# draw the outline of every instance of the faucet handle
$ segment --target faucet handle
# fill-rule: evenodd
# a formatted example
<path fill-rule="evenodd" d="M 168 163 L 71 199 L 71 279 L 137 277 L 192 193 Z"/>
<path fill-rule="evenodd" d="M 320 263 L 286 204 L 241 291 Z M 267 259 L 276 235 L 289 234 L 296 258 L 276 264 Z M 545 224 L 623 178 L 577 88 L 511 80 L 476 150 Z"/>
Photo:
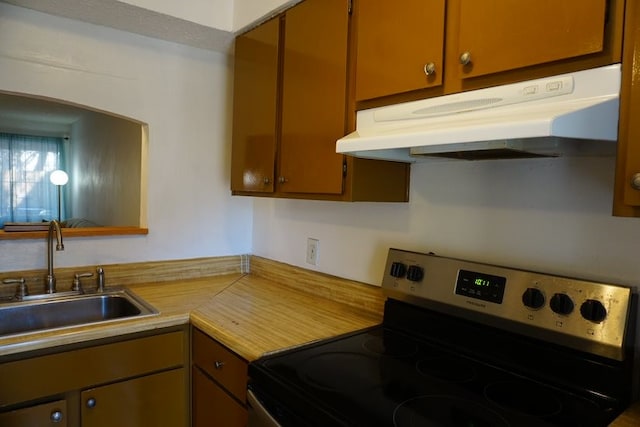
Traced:
<path fill-rule="evenodd" d="M 2 280 L 3 284 L 7 284 L 20 283 L 24 284 L 26 282 L 24 278 L 22 277 L 18 279 L 14 278 L 7 278 Z"/>
<path fill-rule="evenodd" d="M 84 293 L 80 279 L 82 278 L 91 277 L 93 276 L 93 273 L 89 272 L 85 272 L 87 273 L 75 273 L 74 276 L 71 289 L 73 291 L 77 291 L 80 293 Z"/>
<path fill-rule="evenodd" d="M 23 300 L 24 297 L 29 295 L 28 287 L 24 278 L 22 277 L 18 279 L 9 278 L 3 280 L 3 284 L 11 284 L 16 283 L 16 289 L 14 298 L 19 301 Z"/>

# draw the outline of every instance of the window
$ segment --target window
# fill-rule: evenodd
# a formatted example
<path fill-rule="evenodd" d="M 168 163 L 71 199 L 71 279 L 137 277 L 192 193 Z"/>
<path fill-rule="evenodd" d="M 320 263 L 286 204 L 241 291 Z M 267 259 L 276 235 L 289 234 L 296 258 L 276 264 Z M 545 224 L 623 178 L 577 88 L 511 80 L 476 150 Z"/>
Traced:
<path fill-rule="evenodd" d="M 64 169 L 63 160 L 63 138 L 20 135 L 4 133 L 0 133 L 0 228 L 6 222 L 34 222 L 47 221 L 58 217 L 58 198 L 56 186 L 51 183 L 49 179 L 51 172 L 57 169 Z M 60 216 L 64 218 L 64 205 L 61 205 Z"/>

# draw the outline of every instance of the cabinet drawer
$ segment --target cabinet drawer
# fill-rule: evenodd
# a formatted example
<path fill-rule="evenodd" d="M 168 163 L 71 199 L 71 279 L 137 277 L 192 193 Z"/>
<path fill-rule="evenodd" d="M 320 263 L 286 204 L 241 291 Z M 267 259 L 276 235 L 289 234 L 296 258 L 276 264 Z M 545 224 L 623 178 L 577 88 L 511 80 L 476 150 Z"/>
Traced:
<path fill-rule="evenodd" d="M 0 390 L 0 408 L 40 397 L 53 395 L 80 388 L 124 379 L 174 367 L 183 366 L 185 361 L 184 332 L 172 332 L 168 333 L 72 350 L 5 363 L 0 363 L 0 376 L 2 383 Z M 28 381 L 29 378 L 37 378 L 39 381 Z"/>
<path fill-rule="evenodd" d="M 192 337 L 193 361 L 200 368 L 217 381 L 243 403 L 246 399 L 247 369 L 248 369 L 247 362 L 199 330 L 194 328 Z"/>
<path fill-rule="evenodd" d="M 47 426 L 66 427 L 68 417 L 67 404 L 67 400 L 59 400 L 13 411 L 0 413 L 0 426 Z"/>

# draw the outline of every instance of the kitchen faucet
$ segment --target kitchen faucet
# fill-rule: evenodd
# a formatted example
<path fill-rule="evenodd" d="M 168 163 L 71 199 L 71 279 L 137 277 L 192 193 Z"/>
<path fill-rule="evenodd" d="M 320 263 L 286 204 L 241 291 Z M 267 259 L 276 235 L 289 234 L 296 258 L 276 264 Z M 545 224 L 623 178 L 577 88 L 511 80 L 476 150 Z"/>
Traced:
<path fill-rule="evenodd" d="M 56 280 L 54 275 L 53 258 L 53 242 L 52 235 L 55 230 L 57 240 L 56 249 L 58 251 L 64 250 L 63 239 L 60 225 L 57 220 L 50 220 L 47 239 L 47 275 L 45 281 L 45 293 L 51 294 L 56 292 Z"/>

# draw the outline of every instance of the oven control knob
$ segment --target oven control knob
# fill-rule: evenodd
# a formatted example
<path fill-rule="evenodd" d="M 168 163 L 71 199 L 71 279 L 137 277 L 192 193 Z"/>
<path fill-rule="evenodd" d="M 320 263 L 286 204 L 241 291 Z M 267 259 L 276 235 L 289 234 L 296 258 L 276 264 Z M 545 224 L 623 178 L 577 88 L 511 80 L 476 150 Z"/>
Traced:
<path fill-rule="evenodd" d="M 557 293 L 550 299 L 550 306 L 553 311 L 558 314 L 567 315 L 571 313 L 574 308 L 574 304 L 570 297 L 563 293 Z"/>
<path fill-rule="evenodd" d="M 393 262 L 391 266 L 389 274 L 393 277 L 398 278 L 400 278 L 404 276 L 406 271 L 406 265 L 400 262 Z"/>
<path fill-rule="evenodd" d="M 522 296 L 522 301 L 525 306 L 534 309 L 538 309 L 544 306 L 545 300 L 544 294 L 539 289 L 535 288 L 529 288 L 525 290 Z"/>
<path fill-rule="evenodd" d="M 596 300 L 588 299 L 581 305 L 580 312 L 584 318 L 593 322 L 598 323 L 602 322 L 606 318 L 607 312 L 605 307 L 601 302 Z"/>
<path fill-rule="evenodd" d="M 424 276 L 424 271 L 422 267 L 415 265 L 413 265 L 408 267 L 407 274 L 407 279 L 414 282 L 418 282 L 422 280 Z"/>

